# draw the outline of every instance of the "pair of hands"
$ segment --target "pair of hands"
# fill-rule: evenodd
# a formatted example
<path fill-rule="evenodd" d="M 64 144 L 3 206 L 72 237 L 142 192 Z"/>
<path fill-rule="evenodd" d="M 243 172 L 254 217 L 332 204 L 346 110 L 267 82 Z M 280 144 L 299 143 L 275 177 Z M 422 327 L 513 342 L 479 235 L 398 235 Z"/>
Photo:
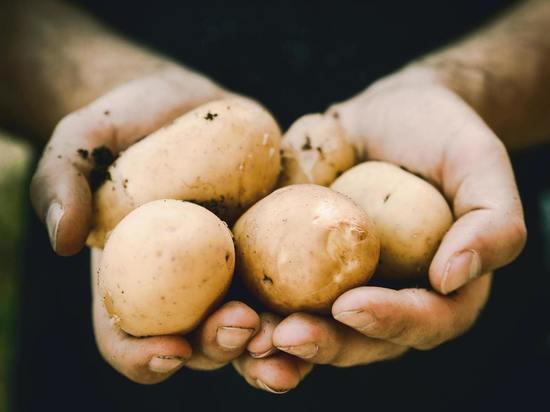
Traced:
<path fill-rule="evenodd" d="M 430 349 L 465 332 L 475 321 L 489 295 L 491 275 L 482 276 L 510 262 L 520 253 L 526 238 L 522 209 L 509 159 L 502 143 L 474 111 L 460 98 L 440 83 L 429 69 L 412 66 L 377 82 L 356 97 L 330 108 L 329 113 L 336 113 L 361 158 L 384 160 L 401 165 L 425 178 L 438 187 L 450 203 L 456 220 L 441 244 L 431 264 L 429 276 L 433 291 L 418 288 L 395 290 L 371 286 L 361 287 L 344 293 L 333 305 L 331 319 L 298 312 L 285 318 L 267 313 L 258 314 L 243 302 L 228 302 L 213 313 L 189 336 L 166 336 L 135 338 L 124 333 L 111 322 L 94 286 L 93 315 L 96 340 L 102 355 L 115 369 L 136 382 L 157 384 L 184 366 L 203 370 L 216 369 L 232 361 L 236 370 L 254 387 L 276 393 L 285 392 L 297 386 L 316 364 L 351 366 L 398 357 L 410 348 Z M 173 67 L 123 85 L 63 119 L 57 126 L 40 162 L 31 186 L 32 203 L 47 226 L 54 250 L 61 255 L 75 254 L 82 246 L 89 231 L 92 212 L 92 197 L 88 181 L 93 164 L 78 154 L 78 149 L 105 146 L 117 153 L 174 118 L 204 102 L 224 96 L 226 92 L 214 87 L 206 93 L 190 87 Z M 92 273 L 93 277 L 102 251 L 92 250 Z"/>

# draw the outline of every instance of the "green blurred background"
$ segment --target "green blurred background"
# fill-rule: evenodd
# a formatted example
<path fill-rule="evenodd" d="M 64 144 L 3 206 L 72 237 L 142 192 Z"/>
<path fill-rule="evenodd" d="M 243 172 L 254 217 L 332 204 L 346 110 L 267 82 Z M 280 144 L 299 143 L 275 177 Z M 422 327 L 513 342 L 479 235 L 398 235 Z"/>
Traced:
<path fill-rule="evenodd" d="M 0 130 L 0 412 L 11 410 L 9 405 L 10 381 L 11 370 L 16 366 L 11 362 L 14 358 L 13 353 L 16 348 L 14 340 L 17 312 L 17 289 L 20 267 L 21 244 L 24 231 L 23 218 L 28 205 L 24 204 L 25 193 L 27 185 L 31 155 L 30 147 L 14 137 Z"/>

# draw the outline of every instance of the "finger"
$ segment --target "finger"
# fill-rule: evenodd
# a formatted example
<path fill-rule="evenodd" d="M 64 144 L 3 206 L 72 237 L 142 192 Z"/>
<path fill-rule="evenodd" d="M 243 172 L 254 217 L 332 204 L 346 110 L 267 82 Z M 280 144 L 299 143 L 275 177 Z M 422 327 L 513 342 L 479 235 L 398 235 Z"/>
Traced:
<path fill-rule="evenodd" d="M 182 367 L 191 356 L 192 350 L 188 342 L 181 336 L 162 336 L 143 338 L 135 338 L 121 331 L 110 318 L 96 290 L 94 279 L 93 320 L 95 337 L 100 352 L 106 361 L 114 368 L 122 374 L 135 382 L 145 384 L 154 384 L 165 380 Z M 101 253 L 96 248 L 92 253 L 92 273 L 96 273 Z"/>
<path fill-rule="evenodd" d="M 430 349 L 467 331 L 474 323 L 488 298 L 492 275 L 486 275 L 471 282 L 452 296 L 446 296 L 422 289 L 404 289 L 399 291 L 377 287 L 360 287 L 347 292 L 338 298 L 333 305 L 332 311 L 334 318 L 367 336 L 421 349 Z"/>
<path fill-rule="evenodd" d="M 178 78 L 169 71 L 146 78 L 127 83 L 98 99 L 89 105 L 65 117 L 56 127 L 49 143 L 45 149 L 31 184 L 31 197 L 33 205 L 40 218 L 47 225 L 53 249 L 59 254 L 68 255 L 76 253 L 83 245 L 90 229 L 91 219 L 91 194 L 87 182 L 98 180 L 106 176 L 107 169 L 117 153 L 126 148 L 138 139 L 150 133 L 169 121 L 207 99 L 196 91 L 188 90 L 178 83 Z"/>
<path fill-rule="evenodd" d="M 234 361 L 233 364 L 238 373 L 253 387 L 273 393 L 278 394 L 285 393 L 294 388 L 304 379 L 311 370 L 313 365 L 300 359 L 282 353 L 278 353 L 263 359 L 256 359 L 245 353 Z"/>
<path fill-rule="evenodd" d="M 216 369 L 238 357 L 245 349 L 248 343 L 260 329 L 260 318 L 255 311 L 243 303 L 232 300 L 224 305 L 207 318 L 201 327 L 194 333 L 193 342 L 193 356 L 186 365 L 192 368 L 197 369 Z"/>
<path fill-rule="evenodd" d="M 277 350 L 273 343 L 272 338 L 273 332 L 278 323 L 281 321 L 281 317 L 268 313 L 261 313 L 260 318 L 261 324 L 259 333 L 251 340 L 247 347 L 249 354 L 254 358 L 263 358 L 272 354 Z"/>
<path fill-rule="evenodd" d="M 352 329 L 330 319 L 303 313 L 296 313 L 283 320 L 276 328 L 273 334 L 273 341 L 278 349 L 312 363 L 323 364 L 330 364 L 336 366 L 350 366 L 369 363 L 394 358 L 405 352 L 408 348 L 393 343 L 367 337 Z"/>
<path fill-rule="evenodd" d="M 453 209 L 457 220 L 444 238 L 430 266 L 430 280 L 435 289 L 445 294 L 456 290 L 474 278 L 505 265 L 515 259 L 523 248 L 526 241 L 526 231 L 520 199 L 515 182 L 512 168 L 504 146 L 493 136 L 476 136 L 477 140 L 472 137 L 451 143 L 446 150 L 446 160 L 443 171 L 444 190 L 453 201 Z"/>

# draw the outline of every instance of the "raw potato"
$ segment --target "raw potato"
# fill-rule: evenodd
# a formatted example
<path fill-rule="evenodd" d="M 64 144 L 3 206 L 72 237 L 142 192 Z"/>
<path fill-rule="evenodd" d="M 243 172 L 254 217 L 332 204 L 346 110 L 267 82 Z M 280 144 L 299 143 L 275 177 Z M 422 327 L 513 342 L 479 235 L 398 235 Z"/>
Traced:
<path fill-rule="evenodd" d="M 306 183 L 312 183 L 324 186 L 330 185 L 341 173 L 354 165 L 355 161 L 355 153 L 353 147 L 348 141 L 345 133 L 338 120 L 331 115 L 312 114 L 302 117 L 292 125 L 285 135 L 281 143 L 282 153 L 282 170 L 278 183 L 279 187 L 293 184 Z"/>
<path fill-rule="evenodd" d="M 196 327 L 214 305 L 218 303 L 229 286 L 233 274 L 235 258 L 232 236 L 226 224 L 205 208 L 192 203 L 173 200 L 158 200 L 146 204 L 134 210 L 117 225 L 106 243 L 98 273 L 98 285 L 107 310 L 121 329 L 134 336 L 143 336 L 185 333 Z"/>
<path fill-rule="evenodd" d="M 101 248 L 108 234 L 124 216 L 137 207 L 149 201 L 166 198 L 192 201 L 208 208 L 223 220 L 234 221 L 244 210 L 271 191 L 275 184 L 280 170 L 280 130 L 272 116 L 263 108 L 250 100 L 231 98 L 207 103 L 177 119 L 172 123 L 128 148 L 109 169 L 110 178 L 95 192 L 94 205 L 94 225 L 87 244 Z"/>
<path fill-rule="evenodd" d="M 336 298 L 347 290 L 365 284 L 374 272 L 379 254 L 379 242 L 375 235 L 374 223 L 363 210 L 346 197 L 327 188 L 315 185 L 293 185 L 275 191 L 248 210 L 237 222 L 234 228 L 235 241 L 237 252 L 237 271 L 254 294 L 270 308 L 282 314 L 303 311 L 327 313 Z"/>
<path fill-rule="evenodd" d="M 375 161 L 369 161 L 358 165 L 347 171 L 332 184 L 331 188 L 348 196 L 364 209 L 374 221 L 381 247 L 379 264 L 375 276 L 403 279 L 426 275 L 432 259 L 443 237 L 453 223 L 453 216 L 446 201 L 436 188 L 422 179 L 392 164 Z"/>

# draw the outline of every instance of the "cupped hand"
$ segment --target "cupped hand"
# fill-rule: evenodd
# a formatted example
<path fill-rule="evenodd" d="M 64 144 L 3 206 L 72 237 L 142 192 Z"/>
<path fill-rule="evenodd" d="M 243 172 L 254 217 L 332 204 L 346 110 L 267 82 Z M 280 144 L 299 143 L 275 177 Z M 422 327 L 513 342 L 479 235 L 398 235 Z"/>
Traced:
<path fill-rule="evenodd" d="M 60 255 L 72 255 L 82 248 L 90 229 L 92 209 L 92 187 L 99 174 L 104 173 L 115 156 L 141 138 L 156 130 L 173 119 L 205 102 L 232 95 L 204 78 L 170 65 L 149 75 L 122 85 L 60 121 L 44 151 L 31 185 L 31 195 L 36 211 L 47 226 L 53 249 Z M 138 383 L 150 384 L 163 381 L 183 366 L 202 370 L 219 368 L 239 356 L 260 327 L 259 316 L 246 304 L 234 301 L 226 303 L 208 316 L 190 336 L 159 336 L 143 338 L 132 337 L 119 329 L 110 318 L 96 289 L 96 281 L 93 279 L 93 324 L 99 350 L 108 363 L 125 376 Z M 102 253 L 96 248 L 92 253 L 92 279 L 95 275 Z"/>
<path fill-rule="evenodd" d="M 326 364 L 341 367 L 361 365 L 398 358 L 410 349 L 426 350 L 431 349 L 466 332 L 474 323 L 488 299 L 492 277 L 488 274 L 472 281 L 452 295 L 445 296 L 435 291 L 416 288 L 398 290 L 368 286 L 356 288 L 345 293 L 336 300 L 332 308 L 332 318 L 304 313 L 295 313 L 282 320 L 274 315 L 262 314 L 262 331 L 248 344 L 247 351 L 232 363 L 252 386 L 275 393 L 283 393 L 296 387 L 311 370 L 314 364 Z M 271 321 L 266 327 L 266 318 Z"/>
<path fill-rule="evenodd" d="M 50 140 L 45 148 L 31 183 L 31 199 L 37 213 L 47 227 L 53 249 L 60 255 L 70 255 L 79 251 L 83 246 L 90 230 L 92 215 L 92 195 L 91 184 L 102 177 L 115 156 L 141 138 L 160 128 L 164 124 L 205 102 L 226 96 L 228 93 L 205 78 L 171 64 L 141 78 L 133 80 L 118 87 L 82 108 L 64 117 L 57 125 Z"/>
<path fill-rule="evenodd" d="M 278 350 L 310 364 L 329 364 L 337 366 L 351 366 L 396 358 L 411 348 L 424 350 L 433 348 L 464 333 L 473 325 L 488 299 L 492 276 L 488 273 L 511 262 L 521 251 L 527 238 L 521 204 L 509 159 L 505 147 L 477 114 L 462 99 L 439 82 L 432 73 L 413 67 L 379 81 L 351 100 L 332 106 L 324 116 L 331 116 L 339 121 L 361 160 L 381 160 L 400 165 L 431 182 L 443 193 L 452 208 L 455 221 L 439 247 L 429 269 L 429 279 L 433 290 L 415 288 L 396 290 L 381 287 L 365 286 L 346 292 L 336 300 L 332 308 L 332 318 L 296 312 L 281 321 L 272 330 L 272 347 L 263 350 Z M 317 116 L 319 124 L 311 126 L 312 117 L 308 115 L 298 119 L 290 130 L 300 131 L 330 123 Z M 299 374 L 284 382 L 278 382 L 279 387 L 295 387 Z M 246 379 L 253 384 L 254 370 L 245 371 Z M 249 354 L 239 357 L 241 363 L 252 362 Z"/>
<path fill-rule="evenodd" d="M 433 288 L 444 294 L 453 292 L 471 280 L 508 264 L 518 256 L 526 242 L 526 230 L 521 203 L 507 151 L 501 141 L 468 104 L 445 86 L 427 69 L 411 66 L 374 84 L 362 93 L 347 101 L 332 106 L 324 116 L 332 116 L 338 120 L 361 160 L 381 160 L 399 165 L 429 181 L 441 191 L 451 206 L 455 221 L 438 248 L 429 268 L 429 279 Z M 303 123 L 310 129 L 314 128 L 309 115 L 297 120 L 284 138 L 289 138 L 292 131 L 305 129 L 296 125 Z M 329 124 L 318 115 L 318 126 Z"/>
<path fill-rule="evenodd" d="M 108 315 L 97 287 L 97 271 L 102 253 L 101 249 L 92 249 L 91 263 L 93 295 L 93 322 L 96 341 L 101 354 L 110 365 L 126 377 L 138 383 L 151 384 L 162 382 L 184 366 L 194 369 L 210 370 L 219 368 L 239 357 L 249 343 L 260 329 L 260 319 L 256 312 L 244 303 L 232 301 L 226 303 L 209 315 L 199 327 L 188 336 L 170 335 L 139 338 L 129 335 L 120 329 Z"/>

